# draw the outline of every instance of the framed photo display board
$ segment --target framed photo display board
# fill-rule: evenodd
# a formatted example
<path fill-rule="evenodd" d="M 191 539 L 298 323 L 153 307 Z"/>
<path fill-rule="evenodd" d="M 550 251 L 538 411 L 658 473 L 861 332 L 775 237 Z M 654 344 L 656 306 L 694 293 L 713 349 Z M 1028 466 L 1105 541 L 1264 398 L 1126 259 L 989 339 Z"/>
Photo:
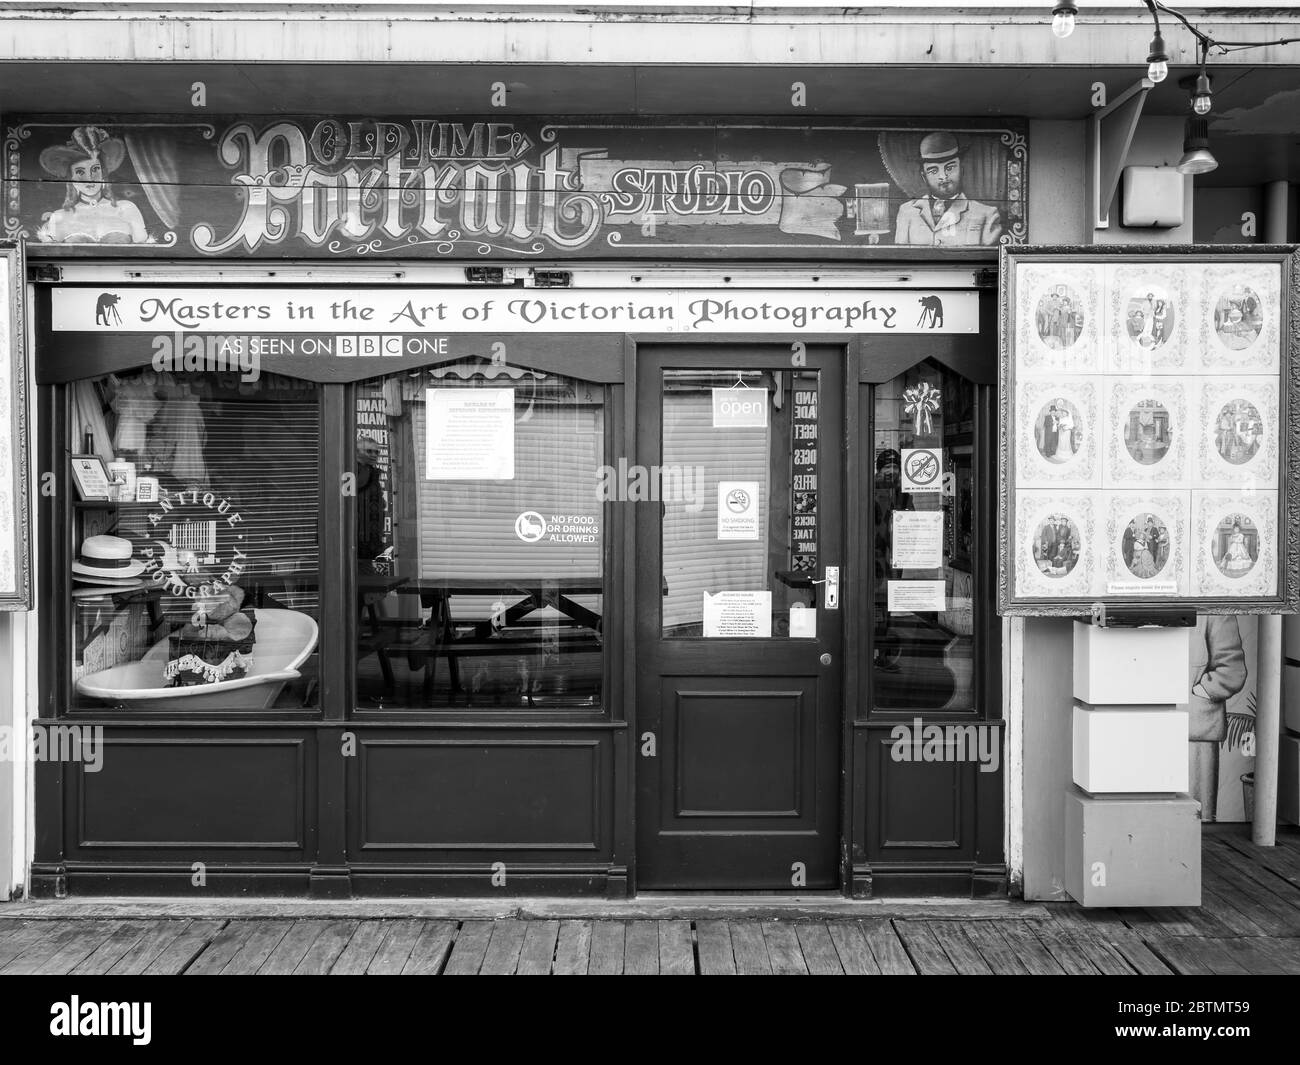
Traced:
<path fill-rule="evenodd" d="M 1025 248 L 1001 251 L 999 550 L 999 612 L 1006 614 L 1086 616 L 1096 602 L 1114 608 L 1185 606 L 1209 613 L 1283 613 L 1300 609 L 1300 255 L 1294 246 Z"/>
<path fill-rule="evenodd" d="M 23 312 L 26 275 L 22 243 L 0 242 L 0 610 L 28 610 L 31 606 L 30 505 L 28 483 L 27 383 L 25 329 Z"/>

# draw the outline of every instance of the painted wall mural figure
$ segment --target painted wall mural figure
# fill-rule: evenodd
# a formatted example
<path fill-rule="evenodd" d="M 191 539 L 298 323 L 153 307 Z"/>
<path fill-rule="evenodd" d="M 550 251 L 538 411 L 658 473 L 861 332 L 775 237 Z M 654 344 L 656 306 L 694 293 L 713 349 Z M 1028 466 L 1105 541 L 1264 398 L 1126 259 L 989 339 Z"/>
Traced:
<path fill-rule="evenodd" d="M 969 199 L 964 190 L 963 165 L 962 158 L 966 151 L 951 133 L 937 132 L 928 135 L 921 141 L 919 164 L 929 191 L 927 195 L 905 202 L 897 213 L 895 243 L 902 245 L 950 246 L 969 245 L 997 245 L 1003 231 L 1000 213 L 997 208 Z"/>
<path fill-rule="evenodd" d="M 106 177 L 120 168 L 126 155 L 125 144 L 100 127 L 84 126 L 76 128 L 66 144 L 46 148 L 40 155 L 40 164 L 47 173 L 67 181 L 67 191 L 62 207 L 50 213 L 35 233 L 38 241 L 54 243 L 98 243 L 113 244 L 152 243 L 139 208 L 130 200 L 117 198 Z"/>

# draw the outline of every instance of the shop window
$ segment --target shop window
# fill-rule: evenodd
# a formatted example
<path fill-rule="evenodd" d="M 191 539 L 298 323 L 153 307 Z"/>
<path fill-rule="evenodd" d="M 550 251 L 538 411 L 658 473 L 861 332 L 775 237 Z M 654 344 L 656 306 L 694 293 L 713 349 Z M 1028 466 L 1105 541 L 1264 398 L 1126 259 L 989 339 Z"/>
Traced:
<path fill-rule="evenodd" d="M 71 672 L 74 706 L 177 713 L 299 709 L 317 705 L 320 432 L 318 386 L 268 373 L 248 382 L 233 374 L 172 374 L 146 369 L 71 384 L 70 448 L 77 477 L 68 569 Z M 98 498 L 95 458 L 102 459 L 110 480 L 108 500 Z"/>
<path fill-rule="evenodd" d="M 874 568 L 873 699 L 875 710 L 971 711 L 976 707 L 974 645 L 975 450 L 975 385 L 936 363 L 926 362 L 875 388 L 874 439 L 870 500 Z"/>
<path fill-rule="evenodd" d="M 603 676 L 602 632 L 604 410 L 601 386 L 549 372 L 471 359 L 362 383 L 356 393 L 357 696 L 359 708 L 451 708 L 525 711 L 556 708 L 600 707 Z"/>

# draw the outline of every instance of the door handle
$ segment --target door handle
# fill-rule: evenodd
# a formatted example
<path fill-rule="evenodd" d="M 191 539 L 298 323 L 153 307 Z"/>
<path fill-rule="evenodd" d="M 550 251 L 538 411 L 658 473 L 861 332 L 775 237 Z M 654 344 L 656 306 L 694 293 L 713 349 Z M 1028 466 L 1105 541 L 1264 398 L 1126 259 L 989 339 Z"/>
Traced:
<path fill-rule="evenodd" d="M 825 585 L 823 605 L 826 610 L 839 610 L 839 578 L 840 568 L 836 566 L 826 566 L 825 571 L 826 577 L 820 580 L 814 579 L 809 582 L 815 585 Z"/>

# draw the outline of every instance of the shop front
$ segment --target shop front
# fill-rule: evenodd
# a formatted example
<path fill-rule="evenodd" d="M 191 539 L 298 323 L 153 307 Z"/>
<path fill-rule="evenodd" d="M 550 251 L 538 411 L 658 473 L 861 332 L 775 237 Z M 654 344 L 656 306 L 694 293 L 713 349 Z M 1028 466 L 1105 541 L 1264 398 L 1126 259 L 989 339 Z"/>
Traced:
<path fill-rule="evenodd" d="M 995 611 L 997 310 L 992 246 L 1025 239 L 1023 132 L 886 126 L 681 127 L 244 119 L 208 133 L 183 123 L 98 125 L 27 121 L 7 165 L 63 175 L 84 156 L 122 180 L 113 202 L 56 204 L 66 182 L 24 185 L 37 400 L 34 447 L 55 488 L 36 499 L 40 726 L 99 737 L 102 758 L 36 764 L 32 894 L 520 895 L 706 891 L 872 894 L 1005 894 L 1001 625 Z M 961 161 L 952 195 L 926 217 L 917 212 L 927 155 Z M 75 228 L 118 224 L 133 234 L 112 249 Z M 160 174 L 192 175 L 171 202 Z"/>

